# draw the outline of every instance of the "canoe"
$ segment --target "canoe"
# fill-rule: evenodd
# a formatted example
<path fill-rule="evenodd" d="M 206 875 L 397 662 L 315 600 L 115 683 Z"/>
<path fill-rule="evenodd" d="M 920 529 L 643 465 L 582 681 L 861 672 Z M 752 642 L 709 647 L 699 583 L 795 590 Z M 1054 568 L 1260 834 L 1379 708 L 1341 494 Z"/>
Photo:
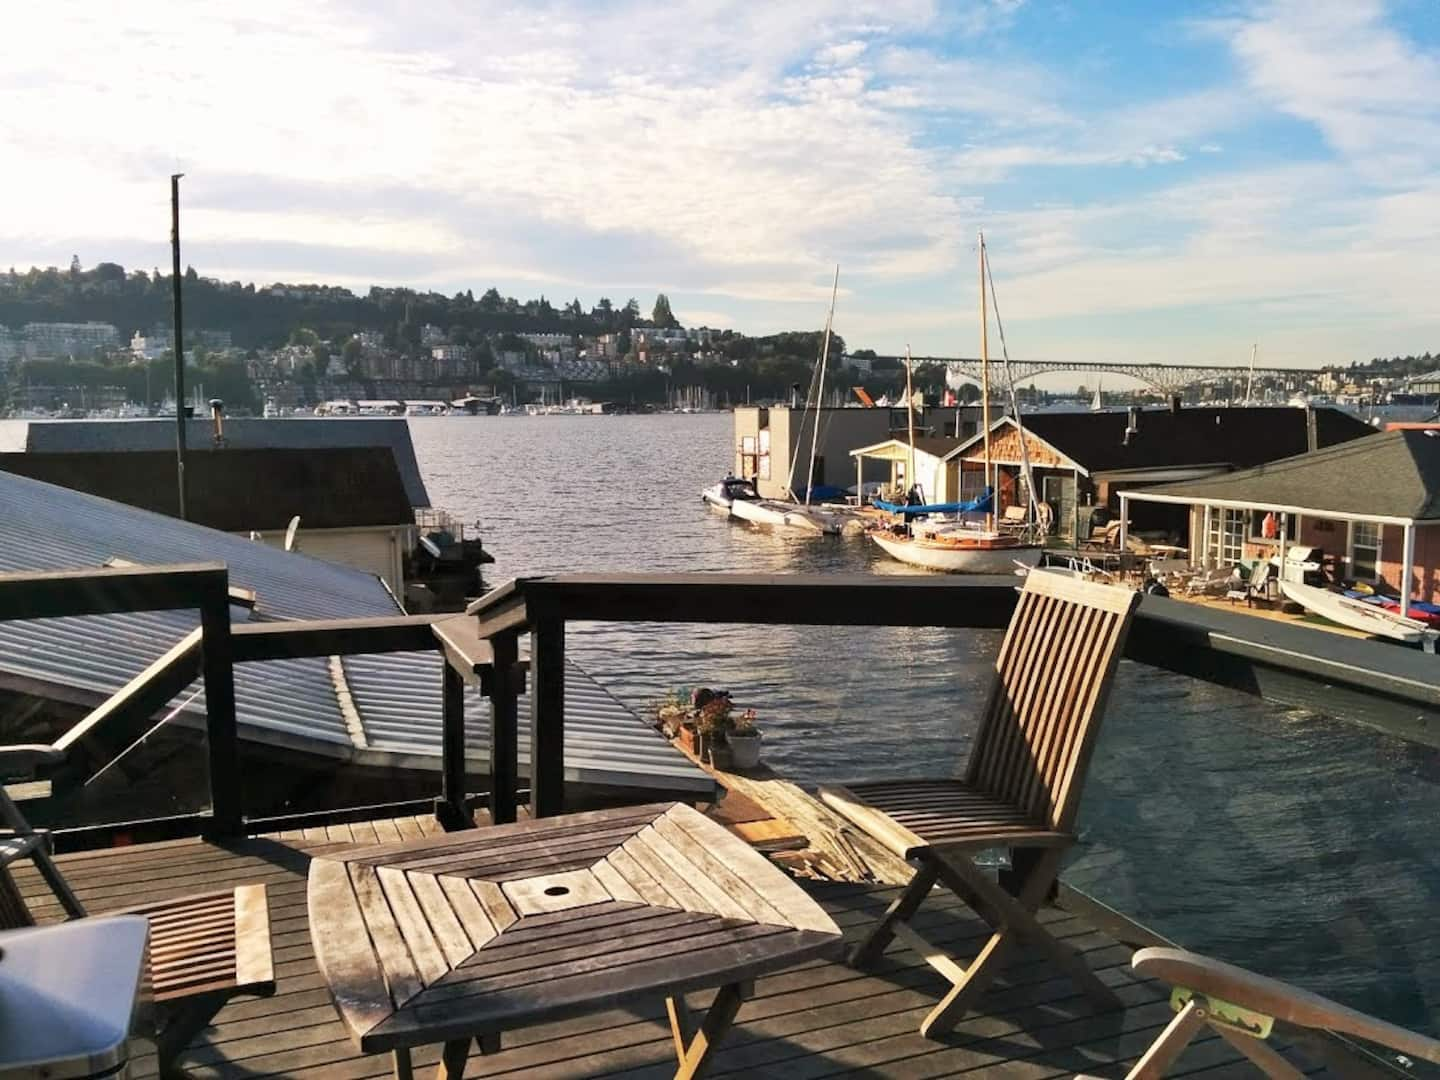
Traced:
<path fill-rule="evenodd" d="M 1042 546 L 1023 544 L 1008 536 L 978 533 L 972 537 L 958 536 L 954 533 L 941 533 L 919 538 L 904 537 L 885 532 L 872 532 L 871 537 L 880 548 L 897 560 L 934 571 L 956 573 L 1001 574 L 1014 573 L 1017 563 L 1030 568 L 1038 564 L 1043 553 Z"/>
<path fill-rule="evenodd" d="M 1285 596 L 1312 613 L 1344 626 L 1367 633 L 1410 644 L 1422 643 L 1432 631 L 1423 623 L 1389 612 L 1385 608 L 1354 599 L 1328 589 L 1281 580 L 1280 587 Z"/>

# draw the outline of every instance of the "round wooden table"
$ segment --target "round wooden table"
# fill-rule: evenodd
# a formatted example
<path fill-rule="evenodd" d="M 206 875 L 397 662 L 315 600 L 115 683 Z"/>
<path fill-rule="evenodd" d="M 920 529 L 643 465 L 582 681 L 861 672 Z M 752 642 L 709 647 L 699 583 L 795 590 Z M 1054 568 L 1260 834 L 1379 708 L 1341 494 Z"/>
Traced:
<path fill-rule="evenodd" d="M 317 962 L 352 1038 L 363 1053 L 394 1052 L 397 1077 L 410 1076 L 410 1047 L 444 1043 L 440 1076 L 461 1076 L 472 1038 L 484 1052 L 496 1052 L 503 1030 L 620 1005 L 664 1005 L 669 1014 L 682 1078 L 701 1074 L 757 975 L 841 950 L 841 932 L 825 911 L 785 874 L 727 830 L 684 804 L 660 804 L 545 818 L 390 845 L 350 849 L 311 861 L 307 903 Z M 716 986 L 720 992 L 702 1020 L 691 1022 L 682 994 Z"/>

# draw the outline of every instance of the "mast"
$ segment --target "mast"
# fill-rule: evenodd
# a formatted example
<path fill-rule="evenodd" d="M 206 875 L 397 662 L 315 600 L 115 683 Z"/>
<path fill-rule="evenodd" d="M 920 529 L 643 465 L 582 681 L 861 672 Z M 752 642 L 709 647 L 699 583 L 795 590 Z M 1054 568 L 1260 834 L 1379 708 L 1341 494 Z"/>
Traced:
<path fill-rule="evenodd" d="M 1252 343 L 1245 401 L 1246 406 L 1252 403 L 1252 392 L 1254 377 L 1256 353 L 1258 347 L 1258 343 Z"/>
<path fill-rule="evenodd" d="M 910 345 L 906 344 L 906 393 L 908 438 L 907 487 L 912 489 L 916 486 L 915 479 L 915 437 L 912 380 L 912 366 Z"/>
<path fill-rule="evenodd" d="M 178 518 L 187 521 L 186 433 L 182 299 L 182 286 L 180 244 L 180 209 L 179 182 L 184 174 L 172 174 L 171 179 L 173 335 L 174 375 L 176 410 L 176 456 L 178 491 Z"/>
<path fill-rule="evenodd" d="M 982 487 L 991 487 L 991 427 L 989 401 L 988 361 L 988 312 L 985 282 L 985 268 L 986 256 L 984 238 L 981 230 L 978 245 L 980 288 L 982 403 L 983 452 L 984 481 Z M 987 532 L 994 528 L 994 513 L 995 495 L 993 494 L 987 507 L 985 520 Z"/>
<path fill-rule="evenodd" d="M 814 477 L 814 463 L 818 448 L 818 438 L 824 381 L 836 299 L 838 288 L 839 265 L 837 263 L 832 288 L 832 298 L 826 322 L 820 360 L 815 379 L 815 394 L 816 410 L 812 432 L 812 443 L 807 474 L 805 505 L 810 505 L 810 495 Z M 792 499 L 794 498 L 793 483 L 796 460 L 792 459 L 789 481 L 789 491 Z M 809 408 L 809 398 L 807 394 L 806 411 L 807 415 Z"/>

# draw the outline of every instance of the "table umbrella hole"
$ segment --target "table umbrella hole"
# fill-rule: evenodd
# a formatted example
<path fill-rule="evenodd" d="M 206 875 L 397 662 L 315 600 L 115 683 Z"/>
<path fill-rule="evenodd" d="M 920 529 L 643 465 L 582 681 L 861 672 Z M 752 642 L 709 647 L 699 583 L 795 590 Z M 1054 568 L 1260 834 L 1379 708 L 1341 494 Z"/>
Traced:
<path fill-rule="evenodd" d="M 543 890 L 545 895 L 557 897 L 567 895 L 570 890 L 565 886 L 556 885 L 548 887 Z"/>

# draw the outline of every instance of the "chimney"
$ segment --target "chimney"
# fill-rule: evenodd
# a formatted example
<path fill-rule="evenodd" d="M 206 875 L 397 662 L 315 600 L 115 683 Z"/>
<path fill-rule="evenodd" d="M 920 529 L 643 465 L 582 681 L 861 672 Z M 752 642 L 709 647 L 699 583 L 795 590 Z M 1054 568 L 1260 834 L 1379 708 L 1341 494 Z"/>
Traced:
<path fill-rule="evenodd" d="M 1315 408 L 1307 405 L 1305 410 L 1306 430 L 1307 452 L 1313 452 L 1319 449 L 1318 430 L 1318 417 Z"/>
<path fill-rule="evenodd" d="M 223 399 L 213 398 L 209 400 L 213 426 L 213 443 L 216 448 L 224 447 L 224 426 Z"/>
<path fill-rule="evenodd" d="M 1170 410 L 1172 414 L 1179 414 L 1182 408 L 1182 397 L 1178 393 L 1170 396 Z"/>
<path fill-rule="evenodd" d="M 1140 415 L 1140 408 L 1136 406 L 1130 406 L 1127 411 L 1127 425 L 1124 432 L 1122 445 L 1129 446 L 1133 437 L 1138 433 L 1138 427 Z"/>
<path fill-rule="evenodd" d="M 798 382 L 792 384 L 791 391 L 791 399 L 790 408 L 797 408 L 799 404 L 798 396 L 800 388 L 800 384 Z"/>

